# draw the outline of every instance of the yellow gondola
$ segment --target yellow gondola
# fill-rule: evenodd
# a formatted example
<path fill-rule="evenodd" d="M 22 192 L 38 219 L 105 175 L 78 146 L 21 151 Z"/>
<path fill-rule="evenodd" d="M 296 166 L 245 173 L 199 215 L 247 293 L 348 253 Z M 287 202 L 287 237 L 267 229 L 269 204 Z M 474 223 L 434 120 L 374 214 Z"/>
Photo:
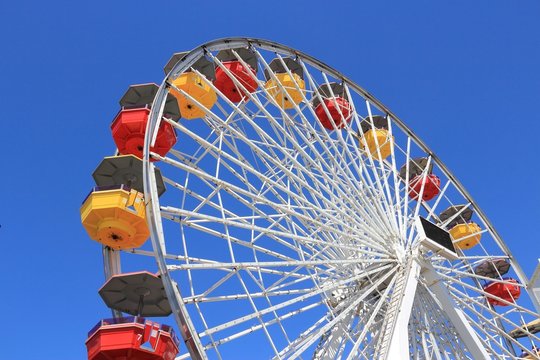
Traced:
<path fill-rule="evenodd" d="M 459 223 L 457 224 L 449 230 L 450 234 L 455 241 L 454 245 L 459 248 L 463 250 L 472 248 L 480 242 L 481 236 L 481 230 L 480 226 L 473 222 L 467 223 Z"/>
<path fill-rule="evenodd" d="M 297 105 L 302 101 L 303 97 L 302 93 L 305 88 L 305 82 L 296 74 L 292 74 L 292 77 L 286 73 L 275 74 L 276 80 L 271 79 L 266 82 L 265 87 L 269 94 L 274 98 L 278 105 L 284 109 L 290 109 Z M 280 83 L 283 88 L 283 90 L 279 85 Z"/>
<path fill-rule="evenodd" d="M 274 76 L 272 76 L 268 70 L 265 70 L 265 75 L 266 79 L 265 88 L 268 92 L 282 109 L 290 109 L 299 104 L 304 98 L 303 94 L 305 89 L 305 83 L 303 79 L 303 69 L 297 61 L 291 58 L 283 58 L 285 59 L 276 58 L 270 62 L 269 67 Z"/>
<path fill-rule="evenodd" d="M 149 230 L 146 221 L 146 210 L 143 195 L 122 185 L 123 186 L 103 187 L 96 187 L 85 200 L 80 211 L 82 224 L 88 233 L 90 238 L 114 249 L 120 249 L 137 248 L 142 246 L 149 236 Z"/>
<path fill-rule="evenodd" d="M 173 85 L 168 92 L 177 99 L 182 118 L 190 120 L 204 117 L 207 110 L 211 109 L 217 101 L 217 95 L 209 83 L 215 80 L 215 73 L 214 64 L 205 57 L 201 57 L 188 69 L 175 78 L 171 76 L 168 81 Z M 164 67 L 164 73 L 170 75 L 171 71 L 177 63 L 183 60 L 187 52 L 175 53 Z M 183 95 L 178 89 L 190 96 Z"/>
<path fill-rule="evenodd" d="M 394 137 L 390 135 L 389 131 L 385 129 L 370 129 L 364 133 L 361 139 L 361 144 L 364 149 L 370 153 L 373 157 L 377 159 L 382 160 L 388 157 L 391 153 L 394 140 Z"/>
<path fill-rule="evenodd" d="M 173 87 L 171 87 L 170 92 L 178 101 L 179 106 L 182 117 L 189 120 L 204 117 L 206 113 L 205 109 L 211 109 L 217 101 L 217 96 L 215 92 L 208 83 L 205 82 L 201 75 L 191 72 L 187 72 L 182 74 L 176 79 L 172 81 Z M 183 91 L 193 98 L 193 100 L 176 90 L 175 87 Z"/>

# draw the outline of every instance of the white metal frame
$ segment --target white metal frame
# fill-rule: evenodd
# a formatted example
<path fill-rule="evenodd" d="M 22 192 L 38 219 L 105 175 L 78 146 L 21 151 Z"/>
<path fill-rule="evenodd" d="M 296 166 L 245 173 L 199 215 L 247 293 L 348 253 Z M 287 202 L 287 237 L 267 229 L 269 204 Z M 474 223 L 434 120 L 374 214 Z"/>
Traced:
<path fill-rule="evenodd" d="M 315 353 L 315 358 L 396 358 L 408 352 L 412 358 L 486 358 L 491 357 L 516 358 L 514 347 L 533 355 L 527 345 L 506 336 L 505 326 L 519 326 L 536 313 L 510 301 L 507 310 L 497 311 L 485 301 L 491 296 L 482 290 L 482 281 L 489 280 L 472 274 L 474 265 L 493 257 L 507 258 L 521 284 L 529 284 L 518 263 L 479 207 L 446 167 L 404 123 L 369 93 L 320 61 L 291 48 L 264 40 L 239 38 L 218 40 L 194 49 L 172 69 L 160 87 L 152 108 L 145 140 L 144 161 L 145 194 L 153 251 L 132 250 L 135 254 L 155 256 L 175 318 L 191 359 L 205 359 L 211 351 L 223 358 L 220 348 L 242 337 L 262 333 L 275 358 L 293 358 Z M 228 101 L 210 81 L 206 83 L 221 96 L 215 108 L 207 110 L 204 121 L 212 130 L 207 137 L 200 135 L 187 124 L 161 118 L 171 80 L 188 70 L 198 58 L 205 55 L 226 73 L 232 75 L 214 55 L 217 50 L 247 47 L 254 50 L 261 70 L 268 69 L 268 54 L 274 53 L 281 62 L 285 55 L 297 58 L 303 69 L 307 90 L 303 93 L 303 102 L 287 112 L 264 90 L 264 82 L 258 76 L 259 90 L 238 105 Z M 460 261 L 452 262 L 414 246 L 419 237 L 412 220 L 420 214 L 437 220 L 436 212 L 445 204 L 455 204 L 453 198 L 474 208 L 489 241 L 472 254 L 460 252 Z M 191 155 L 177 148 L 165 157 L 151 154 L 161 160 L 163 174 L 166 166 L 186 174 L 183 179 L 167 178 L 168 185 L 180 193 L 180 203 L 164 205 L 158 197 L 149 148 L 156 139 L 161 121 L 168 121 L 184 137 L 199 147 Z M 331 80 L 342 81 L 353 108 L 351 124 L 342 131 L 327 132 L 318 128 L 307 92 Z M 408 163 L 414 153 L 423 152 L 444 178 L 439 196 L 431 203 L 410 201 L 407 195 L 409 188 L 396 174 L 402 162 Z M 379 161 L 359 148 L 357 130 L 361 121 L 372 122 L 374 111 L 389 118 L 390 134 L 400 137 L 392 140 L 392 152 L 389 160 Z M 186 229 L 224 240 L 229 250 L 228 261 L 192 256 Z M 227 304 L 240 300 L 250 308 L 249 313 L 211 326 L 213 313 L 204 311 L 205 304 Z M 291 320 L 321 310 L 325 313 L 304 330 L 291 337 Z M 196 293 L 198 273 L 223 273 L 200 293 Z M 176 223 L 182 229 L 178 241 L 169 237 L 162 221 Z M 242 292 L 221 296 L 218 291 L 234 282 Z M 339 289 L 343 295 L 340 302 L 330 307 L 328 294 Z M 187 283 L 177 283 L 172 272 L 184 273 Z M 444 323 L 452 329 L 436 338 Z M 252 251 L 252 260 L 240 259 L 246 251 Z M 198 105 L 198 101 L 181 90 L 175 89 Z M 238 207 L 253 214 L 235 214 Z M 234 234 L 251 234 L 248 241 Z M 534 334 L 528 334 L 529 341 L 539 340 Z M 181 204 L 199 203 L 191 209 Z M 538 299 L 531 296 L 532 303 L 538 307 Z M 179 241 L 184 252 L 177 255 Z M 235 79 L 238 89 L 246 89 Z"/>
<path fill-rule="evenodd" d="M 533 302 L 536 307 L 537 312 L 540 313 L 540 259 L 538 259 L 538 264 L 528 284 L 527 288 L 530 290 L 535 301 Z"/>

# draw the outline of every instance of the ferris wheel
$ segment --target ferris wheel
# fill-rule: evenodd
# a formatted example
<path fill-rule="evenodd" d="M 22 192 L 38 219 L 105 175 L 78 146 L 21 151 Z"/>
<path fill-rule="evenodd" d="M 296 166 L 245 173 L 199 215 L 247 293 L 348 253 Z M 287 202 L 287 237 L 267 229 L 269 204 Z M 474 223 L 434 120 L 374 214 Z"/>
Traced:
<path fill-rule="evenodd" d="M 118 256 L 140 259 L 155 257 L 168 308 L 184 341 L 177 359 L 266 359 L 492 359 L 540 358 L 537 352 L 540 305 L 518 263 L 477 204 L 447 168 L 407 126 L 373 96 L 335 70 L 308 55 L 276 43 L 254 39 L 228 39 L 208 43 L 188 53 L 176 53 L 165 67 L 166 78 L 158 89 L 155 85 L 145 109 L 144 139 L 117 141 L 119 153 L 142 158 L 143 179 L 139 179 L 139 193 L 125 198 L 146 222 L 147 231 L 125 230 L 94 235 L 104 241 L 107 276 L 120 272 Z M 113 135 L 123 132 L 114 124 L 140 110 L 131 108 L 125 95 L 122 113 L 113 124 Z M 136 88 L 136 102 L 141 103 L 141 88 Z M 136 313 L 141 315 L 142 299 Z M 150 233 L 151 242 L 143 243 Z"/>

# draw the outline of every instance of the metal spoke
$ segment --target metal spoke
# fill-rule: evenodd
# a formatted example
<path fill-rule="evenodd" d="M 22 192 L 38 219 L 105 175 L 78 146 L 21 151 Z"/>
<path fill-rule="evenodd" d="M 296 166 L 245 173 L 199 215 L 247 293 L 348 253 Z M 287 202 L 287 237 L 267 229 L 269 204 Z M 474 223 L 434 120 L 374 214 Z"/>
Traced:
<path fill-rule="evenodd" d="M 124 255 L 155 256 L 181 336 L 193 335 L 195 343 L 187 350 L 192 359 L 231 358 L 244 341 L 252 341 L 261 358 L 369 359 L 408 354 L 414 359 L 469 359 L 481 353 L 514 360 L 517 350 L 527 349 L 523 342 L 510 337 L 504 327 L 520 327 L 539 316 L 525 302 L 507 301 L 484 290 L 486 281 L 509 287 L 513 282 L 474 273 L 475 266 L 501 258 L 511 263 L 510 275 L 519 279 L 522 297 L 527 297 L 527 280 L 518 263 L 477 204 L 438 158 L 397 116 L 362 88 L 320 61 L 286 46 L 255 39 L 231 39 L 212 42 L 192 51 L 176 65 L 159 89 L 151 109 L 144 152 L 145 197 L 153 248 L 123 250 Z M 458 260 L 447 259 L 420 244 L 415 222 L 420 215 L 445 229 L 466 210 L 474 210 L 474 220 L 481 228 L 480 232 L 454 240 Z M 185 99 L 203 114 L 200 119 L 174 121 L 161 116 L 169 91 Z M 179 142 L 164 156 L 152 151 L 162 122 L 175 128 Z M 236 102 L 219 82 L 207 77 L 195 62 L 204 56 L 242 99 Z M 183 88 L 174 81 L 188 71 L 198 78 L 198 90 Z M 157 194 L 153 165 L 159 166 L 169 190 L 160 199 Z M 443 222 L 438 216 L 442 209 L 465 204 L 461 210 Z M 365 144 L 364 125 L 386 136 L 374 136 L 372 145 Z M 439 176 L 434 197 L 429 200 L 428 175 Z M 419 157 L 427 158 L 427 165 L 419 172 L 408 164 Z M 463 247 L 463 241 L 481 235 L 481 241 L 471 249 Z M 217 96 L 215 105 L 205 106 L 204 92 Z M 499 300 L 505 309 L 494 308 L 487 299 Z M 535 334 L 527 334 L 528 341 L 540 341 Z M 413 184 L 409 175 L 417 176 L 422 182 Z M 377 128 L 381 116 L 388 124 Z M 189 358 L 185 348 L 178 359 Z M 221 50 L 229 51 L 225 62 Z M 405 165 L 405 178 L 399 170 Z"/>

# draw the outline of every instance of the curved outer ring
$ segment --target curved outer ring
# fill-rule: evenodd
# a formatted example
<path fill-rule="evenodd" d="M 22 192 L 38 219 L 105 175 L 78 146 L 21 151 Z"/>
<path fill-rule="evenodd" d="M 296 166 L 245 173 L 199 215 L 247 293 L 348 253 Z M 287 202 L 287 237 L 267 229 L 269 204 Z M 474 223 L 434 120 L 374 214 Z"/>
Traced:
<path fill-rule="evenodd" d="M 419 145 L 421 149 L 433 159 L 449 180 L 453 182 L 459 191 L 472 205 L 487 227 L 492 236 L 499 246 L 509 257 L 516 273 L 522 283 L 527 285 L 527 292 L 529 292 L 528 279 L 508 248 L 504 243 L 500 236 L 486 216 L 463 186 L 426 144 L 393 113 L 371 94 L 334 69 L 322 62 L 310 56 L 292 48 L 271 41 L 253 38 L 225 38 L 212 41 L 199 46 L 188 53 L 185 58 L 178 62 L 163 81 L 156 95 L 154 104 L 160 104 L 160 107 L 152 107 L 146 132 L 143 158 L 145 166 L 143 170 L 145 199 L 147 199 L 147 217 L 151 235 L 151 240 L 159 270 L 162 275 L 166 292 L 176 319 L 180 326 L 181 335 L 188 346 L 189 351 L 193 359 L 207 358 L 202 346 L 184 306 L 177 299 L 181 297 L 177 289 L 173 288 L 173 282 L 167 269 L 164 256 L 166 255 L 165 242 L 161 221 L 158 219 L 160 211 L 156 184 L 152 174 L 154 165 L 149 161 L 150 147 L 155 140 L 162 116 L 169 85 L 167 81 L 170 78 L 175 78 L 187 69 L 201 56 L 208 51 L 215 51 L 240 47 L 254 46 L 269 51 L 276 51 L 300 58 L 307 63 L 341 80 L 368 100 L 382 111 L 388 114 L 400 128 Z M 540 305 L 535 297 L 529 294 L 536 309 L 540 312 Z M 192 339 L 189 333 L 195 334 Z M 186 333 L 186 328 L 190 330 Z"/>

